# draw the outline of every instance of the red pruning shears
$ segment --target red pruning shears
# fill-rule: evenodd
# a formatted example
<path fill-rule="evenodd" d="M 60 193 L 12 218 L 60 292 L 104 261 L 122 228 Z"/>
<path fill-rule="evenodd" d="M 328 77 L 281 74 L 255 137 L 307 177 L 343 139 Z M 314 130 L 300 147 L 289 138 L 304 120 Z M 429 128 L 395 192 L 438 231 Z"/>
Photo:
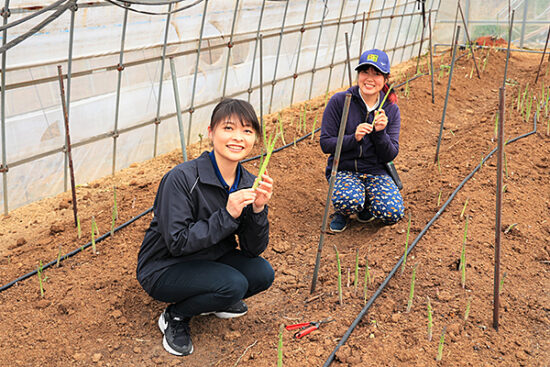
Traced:
<path fill-rule="evenodd" d="M 328 323 L 334 321 L 334 319 L 330 318 L 329 318 L 316 322 L 311 322 L 301 323 L 285 326 L 286 330 L 292 330 L 301 329 L 301 330 L 295 333 L 294 336 L 295 338 L 299 339 L 319 328 L 321 324 Z"/>

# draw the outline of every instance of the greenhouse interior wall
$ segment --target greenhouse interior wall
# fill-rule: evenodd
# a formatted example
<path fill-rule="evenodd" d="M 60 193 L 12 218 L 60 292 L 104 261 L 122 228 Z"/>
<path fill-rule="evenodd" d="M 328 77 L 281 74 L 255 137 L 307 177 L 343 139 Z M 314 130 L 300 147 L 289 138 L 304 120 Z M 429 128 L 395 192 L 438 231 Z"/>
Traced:
<path fill-rule="evenodd" d="M 348 85 L 346 68 L 346 32 L 349 38 L 351 65 L 356 64 L 360 50 L 379 48 L 387 51 L 393 66 L 428 52 L 428 25 L 432 24 L 433 44 L 449 47 L 457 21 L 457 1 L 437 0 L 313 0 L 157 1 L 147 0 L 123 2 L 117 0 L 80 3 L 75 0 L 26 0 L 15 2 L 4 0 L 2 33 L 1 166 L 0 204 L 5 214 L 18 207 L 68 190 L 68 170 L 64 115 L 58 67 L 62 70 L 76 184 L 84 184 L 127 167 L 132 163 L 147 160 L 195 141 L 206 134 L 212 108 L 223 97 L 242 98 L 251 102 L 258 113 L 270 113 Z M 489 35 L 507 39 L 510 9 L 515 13 L 512 41 L 516 47 L 543 48 L 550 17 L 550 5 L 547 0 L 489 1 L 461 1 L 465 20 L 472 38 Z M 181 114 L 181 129 L 179 124 L 174 89 L 176 84 Z M 425 9 L 426 23 L 423 27 L 422 3 Z M 463 30 L 459 42 L 465 42 L 467 36 Z"/>

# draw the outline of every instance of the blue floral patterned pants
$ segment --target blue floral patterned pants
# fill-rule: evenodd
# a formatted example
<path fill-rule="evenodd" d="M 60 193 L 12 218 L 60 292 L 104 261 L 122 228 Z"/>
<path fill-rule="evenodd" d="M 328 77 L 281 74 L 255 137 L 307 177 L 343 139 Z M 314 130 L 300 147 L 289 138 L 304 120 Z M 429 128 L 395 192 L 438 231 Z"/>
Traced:
<path fill-rule="evenodd" d="M 379 219 L 386 224 L 393 224 L 399 221 L 404 215 L 404 208 L 403 199 L 397 187 L 392 179 L 389 175 L 376 175 L 346 171 L 338 171 L 336 177 L 334 189 L 332 196 L 332 202 L 336 211 L 343 215 L 348 216 L 361 211 L 366 207 L 374 217 Z"/>

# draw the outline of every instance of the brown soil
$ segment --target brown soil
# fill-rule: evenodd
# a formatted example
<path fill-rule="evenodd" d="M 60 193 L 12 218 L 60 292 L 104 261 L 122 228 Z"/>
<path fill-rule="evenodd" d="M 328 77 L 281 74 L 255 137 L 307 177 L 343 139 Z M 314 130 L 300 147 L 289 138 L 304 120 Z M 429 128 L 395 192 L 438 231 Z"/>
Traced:
<path fill-rule="evenodd" d="M 195 317 L 191 324 L 195 353 L 183 359 L 169 355 L 163 349 L 156 319 L 166 305 L 151 299 L 135 280 L 136 257 L 150 214 L 97 245 L 98 253 L 94 255 L 90 248 L 45 271 L 45 297 L 40 297 L 38 276 L 31 277 L 0 293 L 0 359 L 5 366 L 71 365 L 126 366 L 174 365 L 199 366 L 274 366 L 277 362 L 278 326 L 333 317 L 335 321 L 297 341 L 289 330 L 283 333 L 283 363 L 287 366 L 322 366 L 363 306 L 363 280 L 367 255 L 373 279 L 366 292 L 371 297 L 403 253 L 406 237 L 407 219 L 393 226 L 353 223 L 344 233 L 326 236 L 316 291 L 312 299 L 310 288 L 328 185 L 323 175 L 326 159 L 318 146 L 318 133 L 313 140 L 308 139 L 273 155 L 269 171 L 276 181 L 276 190 L 270 207 L 271 243 L 264 255 L 277 271 L 273 288 L 247 301 L 250 311 L 244 318 L 223 321 L 212 316 Z M 493 330 L 493 291 L 496 155 L 489 159 L 459 193 L 418 243 L 407 260 L 404 273 L 397 273 L 336 355 L 335 366 L 548 366 L 550 359 L 550 245 L 548 241 L 550 234 L 550 137 L 547 130 L 548 117 L 540 117 L 537 133 L 506 146 L 507 172 L 503 201 L 501 273 L 505 274 L 501 294 L 499 332 Z M 446 74 L 438 81 L 439 68 L 436 72 L 435 104 L 431 103 L 429 76 L 410 82 L 408 99 L 402 86 L 399 91 L 403 122 L 400 155 L 395 162 L 404 183 L 403 196 L 411 219 L 410 242 L 415 239 L 467 174 L 495 147 L 494 124 L 506 53 L 491 51 L 482 79 L 470 78 L 472 59 L 461 57 L 454 72 L 438 168 L 433 162 L 447 84 Z M 151 207 L 160 177 L 182 159 L 178 151 L 143 163 L 137 163 L 112 177 L 78 187 L 78 206 L 82 220 L 83 239 L 78 240 L 68 193 L 23 207 L 0 219 L 0 277 L 2 285 L 36 268 L 40 260 L 45 263 L 88 242 L 92 214 L 102 234 L 111 226 L 112 188 L 116 184 L 120 224 Z M 532 131 L 532 120 L 524 122 L 515 108 L 518 90 L 524 90 L 527 82 L 532 86 L 541 56 L 513 53 L 507 73 L 512 84 L 507 87 L 506 139 Z M 287 142 L 292 140 L 301 105 L 282 111 Z M 461 274 L 457 269 L 467 216 L 469 221 L 466 245 L 466 288 L 461 287 Z M 337 273 L 334 244 L 340 252 L 343 274 L 343 305 L 338 304 Z M 323 97 L 308 102 L 308 130 L 322 111 Z M 406 311 L 413 265 L 417 267 L 413 309 Z M 427 340 L 427 296 L 433 308 L 433 340 Z M 414 74 L 414 62 L 396 67 L 395 78 Z M 547 60 L 535 93 L 540 94 L 540 84 L 550 85 Z M 446 328 L 442 361 L 435 362 L 442 329 Z M 356 250 L 359 255 L 359 276 L 357 293 L 353 287 Z M 201 149 L 194 145 L 188 154 L 195 158 Z M 468 319 L 464 321 L 467 300 L 472 300 Z M 257 169 L 257 161 L 246 165 L 254 173 Z M 478 52 L 480 68 L 486 54 Z M 273 127 L 273 116 L 265 120 Z"/>

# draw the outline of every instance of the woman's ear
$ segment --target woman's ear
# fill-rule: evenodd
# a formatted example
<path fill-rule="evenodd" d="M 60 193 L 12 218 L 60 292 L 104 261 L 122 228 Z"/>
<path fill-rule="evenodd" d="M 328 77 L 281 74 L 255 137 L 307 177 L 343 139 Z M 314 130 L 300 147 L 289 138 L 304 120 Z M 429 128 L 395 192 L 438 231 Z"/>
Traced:
<path fill-rule="evenodd" d="M 210 124 L 207 128 L 208 134 L 209 139 L 212 140 L 212 130 Z"/>

